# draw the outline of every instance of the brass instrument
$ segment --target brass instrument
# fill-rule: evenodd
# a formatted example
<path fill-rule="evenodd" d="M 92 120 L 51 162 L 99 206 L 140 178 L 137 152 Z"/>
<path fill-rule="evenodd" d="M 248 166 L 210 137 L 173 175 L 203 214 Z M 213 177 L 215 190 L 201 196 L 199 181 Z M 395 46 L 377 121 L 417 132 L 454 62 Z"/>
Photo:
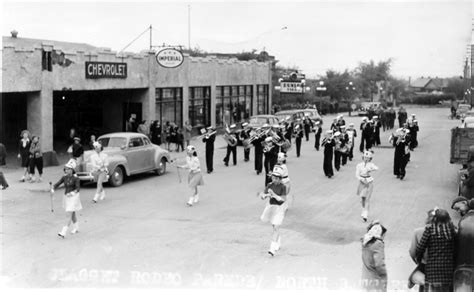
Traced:
<path fill-rule="evenodd" d="M 266 130 L 260 127 L 261 128 L 257 128 L 250 133 L 249 143 L 252 143 L 254 140 L 259 139 L 265 136 L 266 136 L 270 129 Z"/>
<path fill-rule="evenodd" d="M 232 135 L 226 132 L 227 133 L 224 133 L 223 137 L 226 142 L 227 142 L 229 146 L 233 147 L 237 145 L 237 139 Z"/>
<path fill-rule="evenodd" d="M 217 131 L 214 131 L 210 133 L 206 133 L 201 135 L 197 137 L 198 140 L 204 138 L 208 139 L 210 136 L 216 134 Z"/>
<path fill-rule="evenodd" d="M 292 135 L 293 138 L 296 138 L 303 130 L 302 126 L 299 124 L 297 124 L 294 129 Z"/>

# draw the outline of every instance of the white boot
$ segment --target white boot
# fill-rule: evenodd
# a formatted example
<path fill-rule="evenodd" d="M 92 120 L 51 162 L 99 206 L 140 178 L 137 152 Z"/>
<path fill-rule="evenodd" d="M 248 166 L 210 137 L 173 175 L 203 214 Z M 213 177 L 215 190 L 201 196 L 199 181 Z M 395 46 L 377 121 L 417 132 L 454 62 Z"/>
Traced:
<path fill-rule="evenodd" d="M 100 195 L 98 195 L 100 194 L 96 192 L 94 196 L 93 201 L 95 203 L 97 203 L 98 200 Z"/>
<path fill-rule="evenodd" d="M 187 204 L 188 206 L 192 206 L 194 201 L 194 197 L 192 196 L 191 196 L 188 201 Z"/>
<path fill-rule="evenodd" d="M 62 230 L 58 233 L 58 237 L 59 236 L 63 238 L 65 238 L 68 228 L 68 226 L 63 226 Z"/>
<path fill-rule="evenodd" d="M 105 198 L 105 190 L 102 190 L 100 194 L 100 200 L 104 200 Z"/>
<path fill-rule="evenodd" d="M 277 241 L 276 244 L 276 251 L 280 250 L 281 244 L 281 236 L 279 236 Z"/>
<path fill-rule="evenodd" d="M 198 203 L 199 199 L 199 195 L 197 194 L 195 195 L 194 196 L 194 203 Z"/>
<path fill-rule="evenodd" d="M 274 256 L 277 250 L 278 244 L 277 242 L 272 241 L 270 247 L 269 251 L 267 252 L 272 256 Z"/>
<path fill-rule="evenodd" d="M 361 216 L 365 223 L 366 221 L 367 223 L 368 212 L 367 210 L 363 210 L 361 214 Z"/>
<path fill-rule="evenodd" d="M 20 178 L 20 182 L 25 182 L 26 179 L 24 175 L 23 175 L 21 179 Z"/>
<path fill-rule="evenodd" d="M 78 232 L 79 231 L 78 229 L 79 225 L 77 221 L 76 223 L 73 223 L 73 227 L 71 231 L 70 230 L 71 234 L 74 234 Z"/>

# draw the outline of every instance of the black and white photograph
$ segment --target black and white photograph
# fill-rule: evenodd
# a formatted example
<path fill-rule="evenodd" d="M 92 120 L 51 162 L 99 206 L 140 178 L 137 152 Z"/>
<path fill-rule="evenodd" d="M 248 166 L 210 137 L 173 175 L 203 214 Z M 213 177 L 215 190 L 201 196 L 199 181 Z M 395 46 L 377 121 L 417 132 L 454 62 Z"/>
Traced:
<path fill-rule="evenodd" d="M 79 289 L 106 291 L 150 289 L 160 291 L 367 291 L 474 292 L 474 12 L 472 0 L 334 0 L 280 1 L 44 0 L 0 0 L 1 46 L 0 77 L 0 267 L 1 290 L 64 291 Z"/>

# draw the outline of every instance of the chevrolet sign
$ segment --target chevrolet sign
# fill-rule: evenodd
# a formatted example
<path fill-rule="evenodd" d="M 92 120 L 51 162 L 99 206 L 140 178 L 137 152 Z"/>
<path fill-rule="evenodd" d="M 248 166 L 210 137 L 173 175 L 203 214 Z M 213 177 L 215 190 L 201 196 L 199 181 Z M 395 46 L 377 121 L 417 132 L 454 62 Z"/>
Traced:
<path fill-rule="evenodd" d="M 184 59 L 183 55 L 180 51 L 173 48 L 165 48 L 157 53 L 156 55 L 156 59 L 159 65 L 166 68 L 175 68 L 179 66 L 183 63 Z"/>

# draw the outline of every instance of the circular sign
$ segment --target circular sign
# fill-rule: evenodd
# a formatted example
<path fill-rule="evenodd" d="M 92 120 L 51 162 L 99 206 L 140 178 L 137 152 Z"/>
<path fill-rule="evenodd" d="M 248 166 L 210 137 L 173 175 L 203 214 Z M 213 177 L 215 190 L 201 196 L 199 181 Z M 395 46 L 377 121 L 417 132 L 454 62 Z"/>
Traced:
<path fill-rule="evenodd" d="M 352 110 L 356 110 L 357 107 L 356 104 L 351 104 L 351 106 Z"/>
<path fill-rule="evenodd" d="M 156 55 L 156 59 L 159 65 L 166 68 L 175 68 L 179 66 L 183 63 L 184 59 L 184 57 L 182 53 L 178 50 L 173 48 L 165 48 L 157 53 Z"/>

